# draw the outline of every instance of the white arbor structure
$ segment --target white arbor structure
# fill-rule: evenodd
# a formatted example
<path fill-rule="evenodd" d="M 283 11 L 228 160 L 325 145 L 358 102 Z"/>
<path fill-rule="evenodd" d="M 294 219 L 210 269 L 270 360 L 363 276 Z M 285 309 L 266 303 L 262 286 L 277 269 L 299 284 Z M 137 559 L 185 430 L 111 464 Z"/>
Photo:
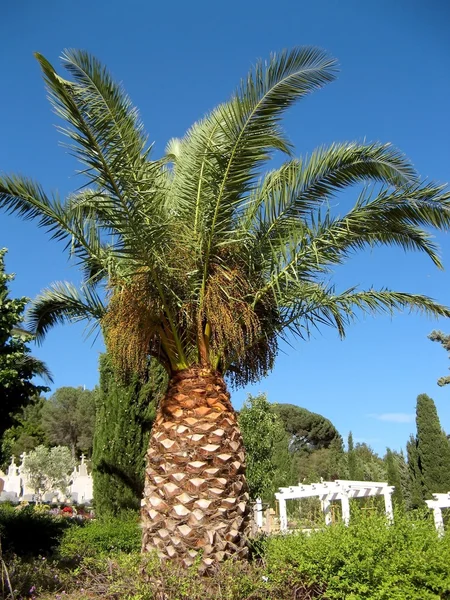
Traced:
<path fill-rule="evenodd" d="M 331 525 L 331 517 L 330 506 L 332 501 L 337 500 L 341 502 L 342 508 L 342 515 L 344 523 L 348 525 L 350 518 L 350 499 L 383 496 L 385 505 L 385 511 L 389 521 L 393 522 L 392 494 L 395 489 L 395 486 L 390 486 L 385 482 L 374 482 L 341 480 L 337 480 L 332 482 L 323 481 L 319 483 L 307 484 L 282 488 L 275 496 L 279 503 L 280 525 L 281 531 L 288 531 L 287 518 L 286 501 L 290 499 L 297 499 L 315 497 L 320 499 L 322 508 L 325 518 L 325 524 Z"/>
<path fill-rule="evenodd" d="M 434 522 L 439 536 L 442 537 L 444 534 L 444 525 L 442 513 L 442 508 L 450 508 L 450 492 L 446 493 L 437 493 L 433 494 L 433 500 L 426 500 L 426 503 L 429 508 L 433 510 Z"/>

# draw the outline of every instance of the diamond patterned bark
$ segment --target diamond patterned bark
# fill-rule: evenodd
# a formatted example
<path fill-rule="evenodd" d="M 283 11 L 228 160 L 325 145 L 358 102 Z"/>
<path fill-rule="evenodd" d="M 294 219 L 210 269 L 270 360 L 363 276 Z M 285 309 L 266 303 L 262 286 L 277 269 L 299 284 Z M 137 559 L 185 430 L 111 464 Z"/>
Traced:
<path fill-rule="evenodd" d="M 197 367 L 177 373 L 170 381 L 167 393 L 161 404 L 153 427 L 147 455 L 146 477 L 142 512 L 143 534 L 142 548 L 144 552 L 156 549 L 161 558 L 176 560 L 189 567 L 200 553 L 204 569 L 230 556 L 245 557 L 247 553 L 246 541 L 249 525 L 248 491 L 245 476 L 244 448 L 235 413 L 221 375 Z"/>

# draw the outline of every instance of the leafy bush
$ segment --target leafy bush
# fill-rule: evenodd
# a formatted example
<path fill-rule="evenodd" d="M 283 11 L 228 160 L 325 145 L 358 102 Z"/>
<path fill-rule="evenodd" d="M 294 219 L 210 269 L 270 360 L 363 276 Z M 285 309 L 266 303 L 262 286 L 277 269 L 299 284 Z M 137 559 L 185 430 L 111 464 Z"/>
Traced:
<path fill-rule="evenodd" d="M 266 547 L 266 559 L 271 580 L 280 584 L 295 580 L 318 586 L 325 591 L 324 598 L 331 600 L 358 600 L 362 599 L 379 600 L 421 600 L 450 598 L 450 534 L 439 540 L 429 515 L 403 516 L 397 515 L 395 525 L 389 526 L 384 517 L 377 515 L 365 516 L 355 514 L 349 527 L 338 525 L 315 532 L 310 535 L 298 534 L 279 536 L 268 541 Z"/>
<path fill-rule="evenodd" d="M 69 528 L 71 523 L 65 519 L 55 517 L 42 510 L 36 510 L 31 506 L 19 508 L 8 505 L 0 505 L 0 535 L 3 553 L 13 553 L 19 556 L 28 556 L 49 555 L 57 547 L 64 532 Z"/>
<path fill-rule="evenodd" d="M 136 515 L 134 513 L 122 518 L 114 518 L 90 521 L 79 527 L 70 528 L 65 531 L 59 548 L 59 553 L 61 557 L 68 559 L 87 557 L 94 557 L 103 553 L 115 554 L 121 552 L 128 553 L 140 550 L 141 534 Z"/>

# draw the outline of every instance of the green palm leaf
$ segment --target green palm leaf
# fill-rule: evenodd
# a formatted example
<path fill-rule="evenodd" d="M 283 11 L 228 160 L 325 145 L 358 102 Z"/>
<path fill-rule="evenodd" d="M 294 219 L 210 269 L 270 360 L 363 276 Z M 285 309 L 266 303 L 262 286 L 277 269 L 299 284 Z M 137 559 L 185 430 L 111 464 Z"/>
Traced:
<path fill-rule="evenodd" d="M 37 341 L 41 342 L 49 330 L 57 324 L 87 320 L 97 323 L 105 314 L 106 308 L 99 295 L 90 286 L 85 286 L 79 290 L 72 284 L 65 282 L 57 282 L 41 292 L 32 303 L 27 313 L 27 320 L 33 331 Z"/>

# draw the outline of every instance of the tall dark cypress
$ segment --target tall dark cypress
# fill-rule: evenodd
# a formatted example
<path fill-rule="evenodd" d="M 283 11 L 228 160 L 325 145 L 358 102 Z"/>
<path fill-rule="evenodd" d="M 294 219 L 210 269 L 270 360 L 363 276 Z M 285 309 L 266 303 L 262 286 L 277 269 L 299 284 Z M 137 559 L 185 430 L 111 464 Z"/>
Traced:
<path fill-rule="evenodd" d="M 431 498 L 432 493 L 444 493 L 450 491 L 450 447 L 446 435 L 442 429 L 439 419 L 434 401 L 425 394 L 420 394 L 417 399 L 416 415 L 417 435 L 417 449 L 425 496 Z"/>
<path fill-rule="evenodd" d="M 126 385 L 116 379 L 110 357 L 104 353 L 100 358 L 100 391 L 98 402 L 93 453 L 94 500 L 97 516 L 117 515 L 126 510 L 139 510 L 143 491 L 145 456 L 148 444 L 149 435 L 154 418 L 159 397 L 165 392 L 167 381 L 164 369 L 153 360 L 149 369 L 147 381 L 143 383 L 136 377 Z"/>

